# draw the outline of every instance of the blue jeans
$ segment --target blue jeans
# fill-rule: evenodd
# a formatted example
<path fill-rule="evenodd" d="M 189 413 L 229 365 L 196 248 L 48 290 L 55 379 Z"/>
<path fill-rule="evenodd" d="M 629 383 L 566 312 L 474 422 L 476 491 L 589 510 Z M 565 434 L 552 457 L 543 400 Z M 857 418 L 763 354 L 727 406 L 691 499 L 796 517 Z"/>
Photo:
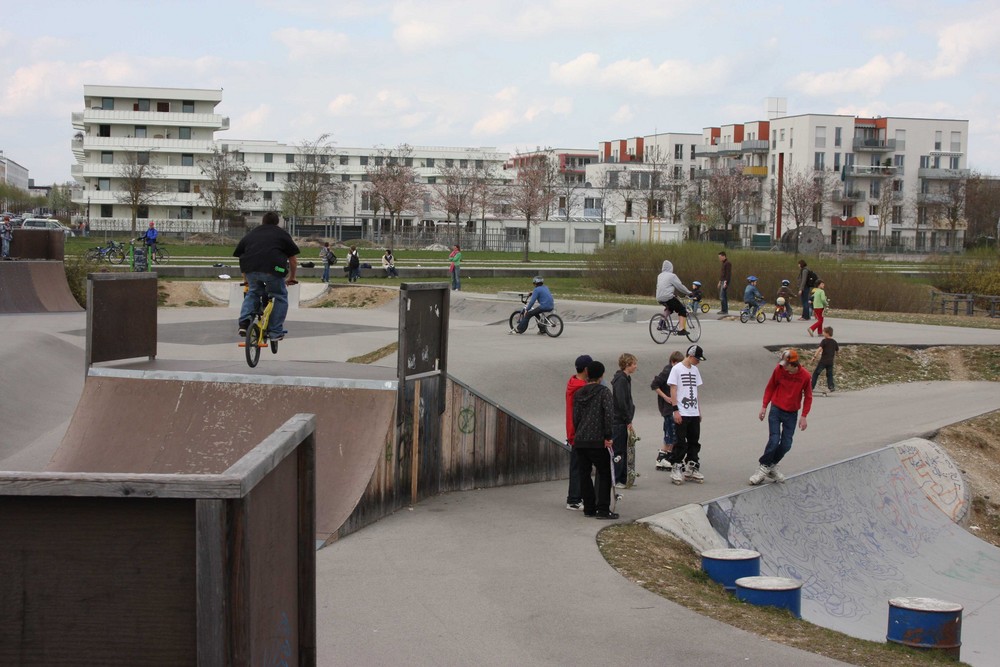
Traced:
<path fill-rule="evenodd" d="M 720 313 L 728 313 L 728 294 L 727 296 L 728 287 L 720 287 Z"/>
<path fill-rule="evenodd" d="M 252 272 L 245 275 L 249 288 L 242 305 L 239 320 L 241 325 L 249 322 L 261 299 L 266 292 L 274 304 L 269 324 L 268 336 L 277 336 L 284 333 L 283 325 L 288 311 L 288 295 L 284 278 L 270 273 L 260 272 Z"/>
<path fill-rule="evenodd" d="M 663 440 L 663 444 L 672 446 L 676 441 L 676 426 L 673 419 L 673 412 L 664 417 L 663 429 L 664 435 Z"/>
<path fill-rule="evenodd" d="M 801 300 L 802 304 L 802 319 L 811 319 L 812 310 L 811 307 L 811 303 L 808 297 L 808 289 L 804 294 L 800 293 Z"/>
<path fill-rule="evenodd" d="M 772 405 L 768 414 L 769 438 L 763 454 L 759 460 L 760 465 L 770 466 L 778 464 L 791 448 L 797 419 L 799 413 L 785 411 Z"/>
<path fill-rule="evenodd" d="M 452 272 L 452 290 L 461 290 L 460 271 L 460 266 L 456 265 L 455 266 Z"/>
<path fill-rule="evenodd" d="M 4 239 L 2 241 L 2 257 L 9 257 L 10 251 L 10 240 Z"/>
<path fill-rule="evenodd" d="M 536 306 L 522 314 L 516 326 L 518 333 L 523 333 L 527 328 L 532 318 L 538 318 L 540 312 L 551 312 L 551 310 L 543 310 L 540 306 Z M 539 331 L 545 331 L 539 320 L 538 325 Z"/>
<path fill-rule="evenodd" d="M 323 282 L 329 282 L 330 277 L 330 273 L 331 263 L 329 262 L 324 262 L 324 269 L 321 280 Z"/>

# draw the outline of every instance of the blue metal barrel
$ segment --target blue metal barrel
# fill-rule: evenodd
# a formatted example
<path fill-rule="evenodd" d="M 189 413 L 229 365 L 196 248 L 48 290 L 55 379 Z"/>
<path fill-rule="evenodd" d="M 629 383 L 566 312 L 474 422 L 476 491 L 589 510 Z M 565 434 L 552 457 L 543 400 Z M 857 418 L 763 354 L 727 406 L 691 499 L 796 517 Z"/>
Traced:
<path fill-rule="evenodd" d="M 959 660 L 961 642 L 961 626 L 963 607 L 958 604 L 930 598 L 916 597 L 901 597 L 889 599 L 889 608 L 887 641 L 915 648 L 938 651 Z"/>
<path fill-rule="evenodd" d="M 740 600 L 759 606 L 770 606 L 790 610 L 796 617 L 801 618 L 801 582 L 790 578 L 766 576 L 753 576 L 736 579 L 736 597 Z"/>
<path fill-rule="evenodd" d="M 756 576 L 760 574 L 760 553 L 753 550 L 734 548 L 709 549 L 701 553 L 702 563 L 702 570 L 714 581 L 723 585 L 727 591 L 732 592 L 736 590 L 736 580 L 742 577 Z"/>

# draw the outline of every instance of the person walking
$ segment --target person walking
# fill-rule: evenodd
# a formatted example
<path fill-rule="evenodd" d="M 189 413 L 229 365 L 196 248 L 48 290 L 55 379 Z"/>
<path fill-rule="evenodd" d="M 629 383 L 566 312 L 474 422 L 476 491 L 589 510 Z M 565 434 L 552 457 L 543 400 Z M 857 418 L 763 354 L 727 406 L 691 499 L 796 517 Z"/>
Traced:
<path fill-rule="evenodd" d="M 635 414 L 635 407 L 632 395 L 631 378 L 637 368 L 637 358 L 629 353 L 623 353 L 618 360 L 619 369 L 614 376 L 611 383 L 614 406 L 614 413 L 612 429 L 613 448 L 616 460 L 615 465 L 615 473 L 616 485 L 624 489 L 628 469 L 627 448 L 629 432 L 633 430 L 632 422 Z"/>
<path fill-rule="evenodd" d="M 574 448 L 577 452 L 579 461 L 578 474 L 585 516 L 608 520 L 620 518 L 618 514 L 610 511 L 610 502 L 612 490 L 611 475 L 612 426 L 614 409 L 611 391 L 601 383 L 606 368 L 600 361 L 592 361 L 587 367 L 587 384 L 576 392 L 574 399 L 573 418 L 575 433 Z M 591 473 L 595 471 L 595 480 L 591 479 Z"/>
<path fill-rule="evenodd" d="M 575 432 L 573 421 L 573 403 L 576 392 L 587 384 L 587 367 L 594 360 L 588 355 L 584 354 L 577 357 L 574 366 L 576 373 L 570 377 L 567 383 L 565 394 L 566 410 L 566 443 L 570 448 L 570 474 L 566 510 L 583 510 L 583 505 L 578 474 L 579 462 L 576 449 L 574 448 Z"/>
<path fill-rule="evenodd" d="M 797 350 L 791 349 L 782 353 L 781 360 L 773 371 L 764 391 L 762 408 L 759 413 L 759 420 L 763 421 L 767 412 L 769 435 L 763 455 L 759 459 L 759 468 L 749 479 L 750 485 L 758 485 L 765 481 L 782 482 L 786 479 L 777 466 L 791 448 L 797 420 L 803 432 L 807 427 L 807 416 L 811 408 L 812 400 L 811 378 L 808 373 L 801 369 Z M 799 419 L 800 407 L 803 415 Z"/>
<path fill-rule="evenodd" d="M 461 285 L 460 274 L 462 255 L 459 244 L 454 244 L 453 248 L 449 256 L 450 263 L 449 270 L 451 275 L 452 291 L 461 291 Z"/>
<path fill-rule="evenodd" d="M 705 360 L 703 349 L 697 345 L 691 345 L 686 350 L 684 359 L 673 367 L 668 378 L 671 402 L 677 407 L 673 415 L 676 432 L 676 442 L 669 456 L 669 460 L 672 466 L 671 481 L 675 484 L 683 484 L 685 480 L 704 482 L 704 477 L 700 471 L 700 437 L 701 415 L 698 389 L 703 383 L 698 366 L 700 362 Z"/>
<path fill-rule="evenodd" d="M 826 370 L 826 382 L 829 393 L 833 393 L 835 389 L 833 372 L 834 362 L 836 355 L 839 351 L 839 344 L 833 338 L 833 327 L 824 327 L 823 332 L 823 338 L 814 354 L 812 361 L 817 364 L 812 374 L 811 381 L 811 388 L 814 393 L 816 386 L 821 371 Z"/>
<path fill-rule="evenodd" d="M 356 282 L 360 276 L 360 258 L 356 246 L 351 245 L 347 258 L 348 278 L 349 282 Z"/>
<path fill-rule="evenodd" d="M 810 336 L 814 336 L 814 331 L 822 335 L 824 324 L 824 312 L 828 305 L 829 300 L 825 292 L 825 281 L 819 280 L 811 295 L 813 310 L 817 320 L 807 330 Z"/>
<path fill-rule="evenodd" d="M 720 271 L 720 277 L 718 287 L 721 304 L 718 313 L 724 315 L 728 315 L 728 288 L 731 282 L 732 276 L 732 265 L 727 256 L 726 251 L 721 251 L 718 255 L 721 264 Z"/>
<path fill-rule="evenodd" d="M 650 387 L 657 395 L 657 405 L 660 413 L 663 418 L 663 440 L 657 454 L 656 465 L 657 470 L 671 470 L 671 465 L 668 459 L 671 451 L 676 441 L 676 432 L 673 414 L 676 409 L 671 399 L 668 380 L 671 369 L 685 357 L 680 351 L 673 351 L 670 356 L 668 362 L 652 381 Z"/>
<path fill-rule="evenodd" d="M 810 291 L 813 286 L 810 282 L 810 274 L 815 275 L 808 267 L 805 260 L 800 259 L 798 262 L 799 270 L 798 293 L 802 310 L 802 314 L 799 321 L 809 321 L 811 318 L 810 295 Z"/>
<path fill-rule="evenodd" d="M 320 252 L 320 257 L 324 264 L 324 268 L 320 282 L 329 283 L 330 277 L 330 269 L 332 264 L 335 260 L 335 256 L 332 250 L 331 250 L 329 242 L 324 242 Z"/>

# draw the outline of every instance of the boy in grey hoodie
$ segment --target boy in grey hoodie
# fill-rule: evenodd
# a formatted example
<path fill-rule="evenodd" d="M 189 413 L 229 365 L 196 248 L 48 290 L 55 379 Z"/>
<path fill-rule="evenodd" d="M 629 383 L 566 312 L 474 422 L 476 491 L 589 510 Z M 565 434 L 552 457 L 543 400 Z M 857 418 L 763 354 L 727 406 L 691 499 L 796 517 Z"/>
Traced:
<path fill-rule="evenodd" d="M 611 390 L 600 383 L 606 369 L 600 361 L 592 361 L 587 368 L 588 383 L 576 391 L 573 400 L 573 421 L 575 432 L 573 447 L 578 459 L 578 475 L 585 516 L 601 519 L 617 519 L 619 515 L 610 511 L 611 487 L 611 472 L 612 426 L 614 418 L 614 408 Z M 590 473 L 596 468 L 596 492 Z"/>
<path fill-rule="evenodd" d="M 663 260 L 661 273 L 657 276 L 656 298 L 659 303 L 671 312 L 677 314 L 679 319 L 677 335 L 687 335 L 686 324 L 687 310 L 676 295 L 678 291 L 684 295 L 690 295 L 690 291 L 678 277 L 673 272 L 673 264 L 668 260 Z"/>

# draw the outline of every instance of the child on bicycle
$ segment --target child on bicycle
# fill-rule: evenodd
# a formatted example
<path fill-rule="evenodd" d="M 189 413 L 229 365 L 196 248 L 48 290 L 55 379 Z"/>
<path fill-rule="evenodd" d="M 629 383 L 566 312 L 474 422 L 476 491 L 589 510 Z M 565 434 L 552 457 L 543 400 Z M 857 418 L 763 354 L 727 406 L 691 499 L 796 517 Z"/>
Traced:
<path fill-rule="evenodd" d="M 540 276 L 535 276 L 533 279 L 534 288 L 528 301 L 525 306 L 521 317 L 516 327 L 516 333 L 524 333 L 532 317 L 538 318 L 540 312 L 551 312 L 554 308 L 554 298 L 548 287 L 544 285 L 544 279 Z M 539 319 L 537 332 L 540 336 L 546 334 L 545 328 Z"/>
<path fill-rule="evenodd" d="M 795 295 L 790 288 L 790 280 L 781 280 L 781 286 L 777 292 L 776 299 L 777 308 L 776 311 L 776 319 L 786 318 L 790 320 L 793 314 L 791 303 L 791 298 Z"/>
<path fill-rule="evenodd" d="M 757 286 L 757 277 L 752 275 L 747 277 L 748 284 L 744 293 L 744 302 L 752 318 L 757 315 L 760 305 L 764 302 L 764 298 Z"/>
<path fill-rule="evenodd" d="M 700 309 L 702 298 L 703 300 L 702 283 L 696 280 L 692 284 L 690 296 L 690 302 L 692 310 L 696 311 Z"/>

